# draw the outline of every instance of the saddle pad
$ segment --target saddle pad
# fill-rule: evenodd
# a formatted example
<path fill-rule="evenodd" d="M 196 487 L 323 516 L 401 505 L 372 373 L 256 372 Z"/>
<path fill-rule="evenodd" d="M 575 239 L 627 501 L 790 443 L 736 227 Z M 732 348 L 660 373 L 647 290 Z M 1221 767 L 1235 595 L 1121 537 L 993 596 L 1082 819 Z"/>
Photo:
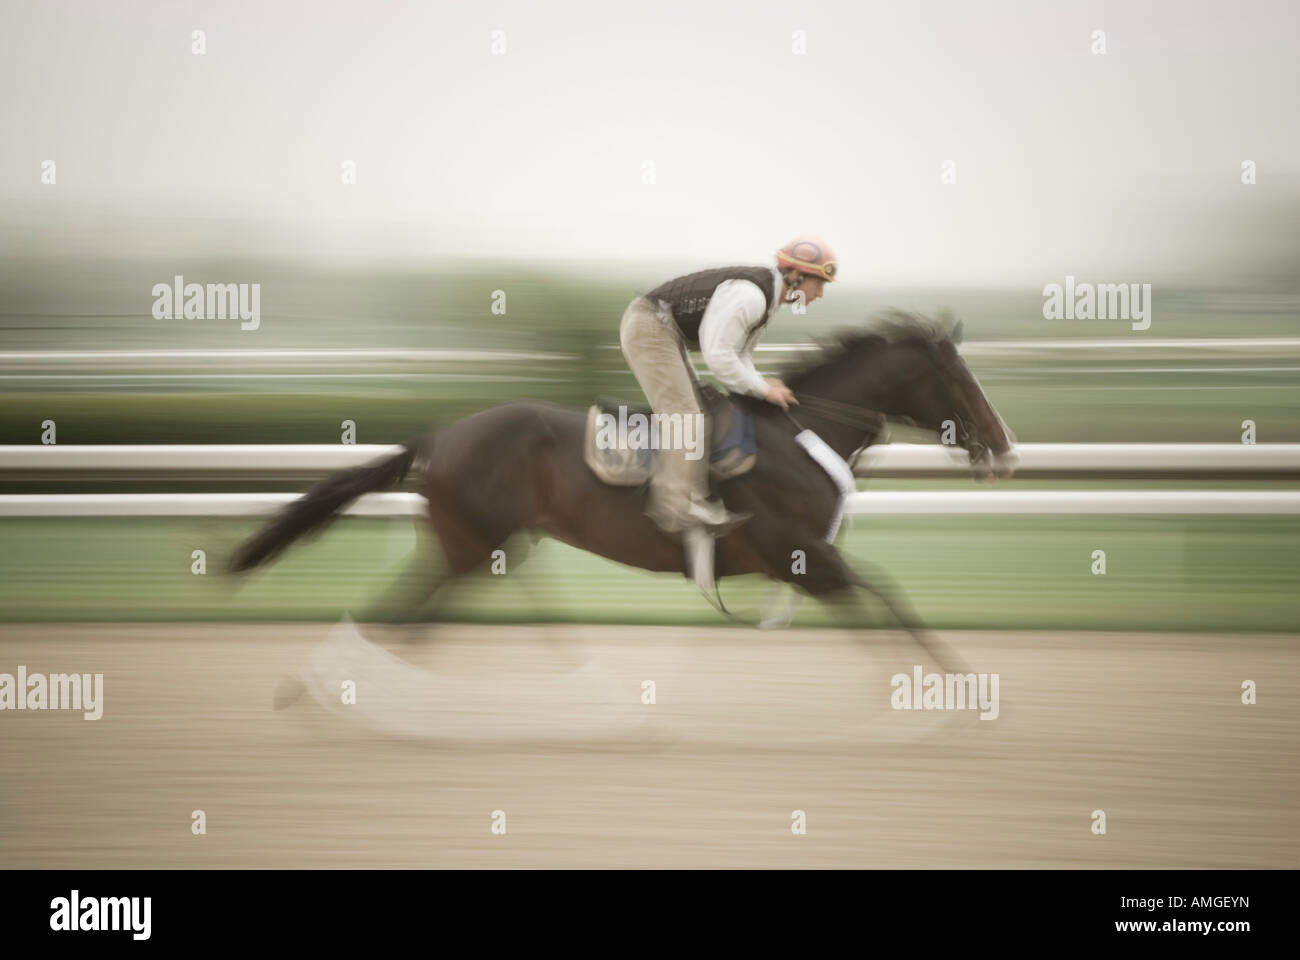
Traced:
<path fill-rule="evenodd" d="M 648 448 L 633 448 L 615 443 L 597 442 L 603 423 L 605 427 L 605 441 L 609 440 L 609 428 L 620 420 L 620 404 L 602 399 L 588 409 L 584 439 L 584 459 L 588 466 L 602 482 L 617 486 L 638 486 L 648 482 L 653 472 L 655 450 Z M 712 419 L 711 430 L 710 476 L 719 482 L 753 470 L 757 457 L 755 433 L 752 415 L 717 394 L 717 399 L 709 398 L 709 406 Z M 647 408 L 630 408 L 623 404 L 623 423 L 636 414 L 651 415 Z"/>

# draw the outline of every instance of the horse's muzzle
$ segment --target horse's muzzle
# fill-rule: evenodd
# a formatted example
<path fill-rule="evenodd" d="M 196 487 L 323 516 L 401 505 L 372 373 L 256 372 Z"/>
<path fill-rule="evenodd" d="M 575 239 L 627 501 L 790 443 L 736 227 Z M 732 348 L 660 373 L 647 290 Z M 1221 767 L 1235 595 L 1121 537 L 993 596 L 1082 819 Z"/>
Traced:
<path fill-rule="evenodd" d="M 992 482 L 1011 478 L 1017 469 L 1019 458 L 1013 446 L 1001 454 L 995 454 L 987 447 L 981 445 L 970 451 L 970 462 L 972 474 L 978 482 Z"/>
<path fill-rule="evenodd" d="M 992 469 L 994 476 L 998 479 L 1010 479 L 1015 473 L 1018 467 L 1020 458 L 1013 445 L 1005 452 L 992 457 Z"/>

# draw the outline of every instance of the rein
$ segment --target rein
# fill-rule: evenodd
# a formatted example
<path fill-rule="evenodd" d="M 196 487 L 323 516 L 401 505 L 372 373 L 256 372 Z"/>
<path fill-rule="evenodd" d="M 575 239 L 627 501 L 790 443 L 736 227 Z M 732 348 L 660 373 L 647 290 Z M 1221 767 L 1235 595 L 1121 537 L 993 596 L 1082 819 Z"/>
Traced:
<path fill-rule="evenodd" d="M 805 406 L 815 415 L 835 423 L 856 428 L 865 428 L 869 431 L 880 432 L 886 421 L 885 416 L 877 411 L 857 405 L 810 395 L 798 398 L 799 406 Z"/>

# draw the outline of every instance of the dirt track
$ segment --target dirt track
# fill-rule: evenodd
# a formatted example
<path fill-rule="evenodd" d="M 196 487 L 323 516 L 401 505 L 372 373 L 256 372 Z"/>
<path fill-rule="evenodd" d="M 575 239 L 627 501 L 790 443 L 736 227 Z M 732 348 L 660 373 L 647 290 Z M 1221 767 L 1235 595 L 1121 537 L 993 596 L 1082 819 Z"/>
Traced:
<path fill-rule="evenodd" d="M 1000 716 L 891 710 L 889 677 L 920 661 L 908 640 L 883 634 L 870 649 L 841 633 L 610 627 L 440 627 L 433 643 L 404 651 L 419 670 L 374 657 L 345 669 L 357 677 L 357 704 L 331 712 L 308 695 L 277 713 L 270 709 L 277 682 L 300 667 L 329 631 L 322 625 L 0 626 L 0 672 L 103 672 L 105 717 L 92 723 L 78 713 L 0 712 L 0 867 L 800 867 L 1300 867 L 1300 698 L 1300 646 L 1293 637 L 1079 634 L 946 634 L 975 670 L 1000 674 Z M 206 812 L 207 836 L 192 836 L 189 817 L 196 808 Z M 1240 684 L 1258 683 L 1259 704 L 1240 704 Z M 1092 835 L 1090 813 L 1105 810 L 1107 835 Z M 793 810 L 806 811 L 807 835 L 791 834 Z M 505 810 L 507 834 L 491 833 L 493 810 Z M 639 701 L 646 678 L 656 683 L 656 704 Z"/>

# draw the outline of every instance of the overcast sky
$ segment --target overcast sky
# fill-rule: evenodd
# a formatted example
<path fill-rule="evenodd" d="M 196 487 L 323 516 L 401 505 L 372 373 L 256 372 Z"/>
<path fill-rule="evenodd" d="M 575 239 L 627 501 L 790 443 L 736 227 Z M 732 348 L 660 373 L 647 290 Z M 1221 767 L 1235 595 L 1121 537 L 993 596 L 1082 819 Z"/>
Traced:
<path fill-rule="evenodd" d="M 818 231 L 838 247 L 846 279 L 868 282 L 1011 283 L 1089 274 L 1115 280 L 1248 273 L 1252 264 L 1295 263 L 1300 187 L 1300 4 L 1292 2 L 931 3 L 597 2 L 183 2 L 6 0 L 0 42 L 0 200 L 5 208 L 0 248 L 83 254 L 185 251 L 253 255 L 583 258 L 717 262 L 764 259 L 792 233 Z M 1242 161 L 1257 163 L 1257 185 L 1241 185 Z M 40 183 L 45 160 L 57 162 L 57 185 Z M 357 185 L 339 182 L 345 160 L 356 161 Z M 192 54 L 192 30 L 206 31 L 206 54 Z M 1105 31 L 1106 54 L 1092 54 L 1094 30 Z M 940 182 L 946 160 L 955 163 L 955 185 Z M 493 31 L 504 31 L 505 54 L 493 54 Z M 805 31 L 806 53 L 796 53 L 794 31 Z"/>

